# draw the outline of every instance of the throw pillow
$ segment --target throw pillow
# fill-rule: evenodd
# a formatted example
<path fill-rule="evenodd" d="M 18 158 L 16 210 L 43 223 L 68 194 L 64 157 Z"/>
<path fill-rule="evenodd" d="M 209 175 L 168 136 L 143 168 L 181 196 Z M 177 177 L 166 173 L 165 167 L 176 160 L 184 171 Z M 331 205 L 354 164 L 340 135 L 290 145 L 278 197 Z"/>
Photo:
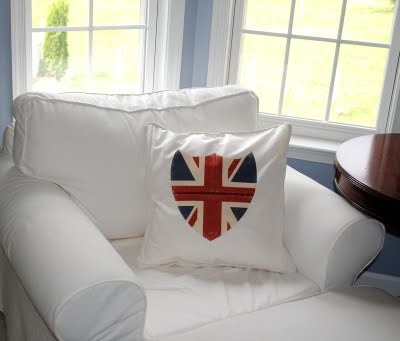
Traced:
<path fill-rule="evenodd" d="M 224 265 L 255 268 L 285 273 L 295 271 L 295 266 L 283 244 L 284 200 L 284 182 L 286 167 L 286 158 L 291 127 L 285 124 L 271 129 L 234 133 L 174 133 L 155 124 L 147 125 L 147 186 L 149 198 L 148 224 L 138 262 L 141 267 L 164 265 L 199 266 L 212 265 Z"/>

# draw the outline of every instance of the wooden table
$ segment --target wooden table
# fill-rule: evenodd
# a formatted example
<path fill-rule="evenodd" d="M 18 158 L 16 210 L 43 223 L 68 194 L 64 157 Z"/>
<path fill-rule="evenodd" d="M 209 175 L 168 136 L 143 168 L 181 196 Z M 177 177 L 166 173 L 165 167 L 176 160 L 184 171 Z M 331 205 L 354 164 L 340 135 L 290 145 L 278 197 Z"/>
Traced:
<path fill-rule="evenodd" d="M 387 232 L 396 235 L 400 237 L 400 134 L 375 134 L 356 138 L 348 141 L 342 144 L 337 151 L 335 162 L 335 174 L 334 183 L 338 192 L 344 197 L 354 206 L 365 213 L 385 223 Z"/>

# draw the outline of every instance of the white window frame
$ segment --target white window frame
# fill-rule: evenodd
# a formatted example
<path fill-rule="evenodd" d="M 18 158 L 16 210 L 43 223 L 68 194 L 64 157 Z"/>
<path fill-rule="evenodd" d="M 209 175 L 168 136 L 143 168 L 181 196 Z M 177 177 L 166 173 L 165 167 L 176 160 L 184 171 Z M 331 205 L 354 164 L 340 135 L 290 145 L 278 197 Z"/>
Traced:
<path fill-rule="evenodd" d="M 290 157 L 328 163 L 333 163 L 336 149 L 340 143 L 358 136 L 376 133 L 383 133 L 400 132 L 400 34 L 396 34 L 390 44 L 367 43 L 368 46 L 391 47 L 387 63 L 377 123 L 377 128 L 362 127 L 324 121 L 317 121 L 286 116 L 259 113 L 259 127 L 270 127 L 285 122 L 291 123 L 293 128 L 293 135 L 289 152 Z M 241 39 L 242 32 L 262 34 L 263 32 L 243 30 L 243 17 L 246 0 L 214 0 L 208 71 L 208 86 L 213 86 L 227 84 L 235 84 L 237 80 Z M 336 42 L 336 49 L 333 73 L 337 64 L 339 43 L 352 43 L 352 41 L 337 39 L 316 38 L 312 40 Z M 400 1 L 397 1 L 392 31 L 400 32 Z M 347 1 L 344 0 L 342 10 L 339 28 L 343 28 L 344 12 Z M 277 36 L 303 38 L 303 36 L 293 35 L 289 29 L 289 34 L 267 34 Z M 292 0 L 291 15 L 293 17 L 296 0 Z M 283 78 L 287 69 L 287 62 L 288 54 L 286 53 L 285 68 Z M 333 88 L 333 76 L 330 88 L 330 99 Z M 280 101 L 280 112 L 282 104 L 283 96 Z M 329 113 L 327 108 L 326 117 Z"/>
<path fill-rule="evenodd" d="M 94 30 L 125 29 L 140 29 L 146 32 L 142 37 L 146 42 L 143 52 L 144 67 L 142 77 L 142 92 L 148 92 L 169 89 L 179 89 L 181 65 L 184 22 L 185 0 L 148 0 L 146 8 L 142 14 L 147 16 L 146 24 L 142 25 L 104 26 L 94 26 L 91 21 L 87 27 L 72 27 L 51 29 L 47 31 L 55 31 L 60 30 L 89 32 L 89 69 L 91 57 L 90 42 Z M 32 19 L 31 15 L 32 9 L 31 0 L 13 0 L 10 2 L 11 8 L 11 30 L 13 98 L 31 90 L 32 78 L 32 32 L 36 32 L 32 27 Z M 93 11 L 93 0 L 89 0 L 89 11 Z"/>

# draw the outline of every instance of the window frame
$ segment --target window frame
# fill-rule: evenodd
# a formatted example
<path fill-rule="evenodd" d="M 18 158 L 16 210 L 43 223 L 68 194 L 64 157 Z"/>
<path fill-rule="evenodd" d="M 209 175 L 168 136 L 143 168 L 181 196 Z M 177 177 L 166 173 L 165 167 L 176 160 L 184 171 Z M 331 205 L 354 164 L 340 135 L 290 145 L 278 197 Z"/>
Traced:
<path fill-rule="evenodd" d="M 182 51 L 184 20 L 185 0 L 147 0 L 147 5 L 142 14 L 147 16 L 146 24 L 134 25 L 110 25 L 94 26 L 90 19 L 93 9 L 93 0 L 88 0 L 89 12 L 89 25 L 82 27 L 66 27 L 67 31 L 81 31 L 89 33 L 89 58 L 88 65 L 90 69 L 92 38 L 94 30 L 127 29 L 141 29 L 145 31 L 142 38 L 145 38 L 143 53 L 142 92 L 148 92 L 166 89 L 178 89 L 180 80 L 180 70 L 182 54 L 176 51 Z M 23 93 L 31 91 L 32 77 L 32 35 L 36 30 L 32 26 L 32 0 L 14 0 L 10 2 L 12 62 L 12 83 L 13 98 Z M 44 29 L 46 31 L 56 31 L 64 28 Z"/>
<path fill-rule="evenodd" d="M 312 161 L 318 161 L 330 163 L 333 161 L 336 148 L 341 143 L 347 140 L 358 136 L 376 133 L 383 133 L 400 132 L 400 34 L 395 34 L 390 44 L 384 44 L 368 43 L 368 46 L 390 46 L 382 91 L 381 100 L 378 113 L 377 128 L 372 128 L 325 121 L 319 121 L 302 118 L 262 113 L 259 114 L 259 126 L 268 127 L 285 122 L 292 123 L 294 137 L 291 142 L 293 149 L 303 147 L 302 159 L 308 159 L 304 155 L 305 150 L 325 151 L 329 156 L 320 158 L 312 155 L 308 158 Z M 211 41 L 210 46 L 208 76 L 208 86 L 228 84 L 235 84 L 238 75 L 239 59 L 242 32 L 261 32 L 257 31 L 244 30 L 242 26 L 246 0 L 214 0 Z M 400 1 L 397 0 L 392 28 L 392 32 L 400 32 Z M 336 48 L 335 59 L 337 64 L 339 42 L 352 43 L 352 41 L 323 38 L 316 40 L 336 42 Z M 291 17 L 294 13 L 294 5 L 297 0 L 292 0 Z M 344 20 L 344 8 L 342 8 L 341 19 L 341 27 Z M 272 34 L 271 35 L 288 37 L 288 34 Z M 333 78 L 330 87 L 330 93 L 333 89 Z M 347 0 L 343 0 L 343 6 L 346 6 Z M 291 35 L 300 38 L 304 37 L 299 35 Z M 328 148 L 325 144 L 330 141 Z M 304 138 L 309 140 L 304 142 Z"/>

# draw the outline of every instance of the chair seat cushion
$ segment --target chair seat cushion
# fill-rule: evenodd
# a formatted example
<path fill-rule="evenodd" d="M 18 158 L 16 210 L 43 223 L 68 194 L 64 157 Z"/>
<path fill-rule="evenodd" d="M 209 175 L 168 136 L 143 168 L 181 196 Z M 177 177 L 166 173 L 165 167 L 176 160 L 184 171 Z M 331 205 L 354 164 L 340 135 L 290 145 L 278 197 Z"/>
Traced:
<path fill-rule="evenodd" d="M 342 340 L 371 341 L 381 340 L 390 341 L 398 341 L 400 333 L 400 300 L 379 289 L 368 287 L 349 287 L 327 292 L 302 300 L 291 302 L 252 313 L 238 316 L 201 327 L 186 333 L 179 334 L 156 339 L 160 341 L 188 341 L 221 340 L 237 341 L 248 340 L 260 341 L 268 340 L 291 341 L 308 341 L 313 340 L 336 341 Z"/>
<path fill-rule="evenodd" d="M 239 315 L 259 310 L 286 302 L 317 294 L 320 290 L 318 286 L 298 273 L 282 274 L 259 270 L 229 267 L 215 267 L 187 268 L 174 266 L 152 269 L 137 269 L 136 262 L 143 238 L 132 238 L 121 240 L 113 240 L 112 244 L 126 262 L 136 274 L 145 290 L 147 299 L 147 308 L 145 330 L 145 337 L 149 340 L 190 331 L 205 325 Z"/>

